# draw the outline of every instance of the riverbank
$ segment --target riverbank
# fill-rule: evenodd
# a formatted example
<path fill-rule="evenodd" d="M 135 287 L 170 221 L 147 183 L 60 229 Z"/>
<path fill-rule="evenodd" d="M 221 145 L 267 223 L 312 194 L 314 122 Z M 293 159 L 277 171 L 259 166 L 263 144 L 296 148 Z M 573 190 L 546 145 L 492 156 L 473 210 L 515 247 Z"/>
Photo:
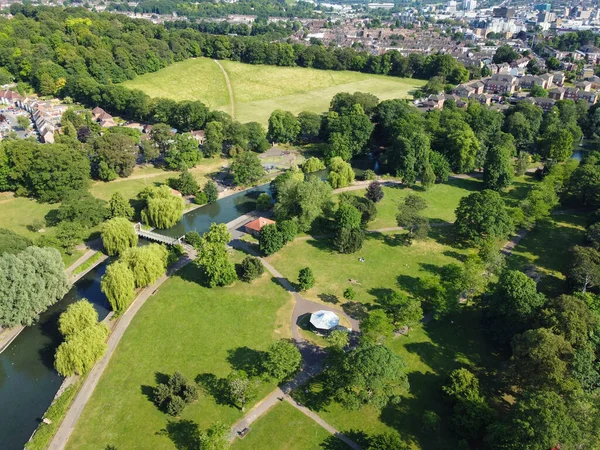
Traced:
<path fill-rule="evenodd" d="M 98 252 L 90 248 L 85 254 L 81 256 L 78 260 L 65 270 L 71 284 L 73 284 L 83 277 L 92 270 L 107 259 L 107 256 L 103 254 L 84 270 L 78 273 L 73 275 L 73 273 L 76 269 L 84 264 Z M 10 346 L 10 345 L 26 327 L 21 325 L 6 329 L 0 330 L 0 354 Z"/>

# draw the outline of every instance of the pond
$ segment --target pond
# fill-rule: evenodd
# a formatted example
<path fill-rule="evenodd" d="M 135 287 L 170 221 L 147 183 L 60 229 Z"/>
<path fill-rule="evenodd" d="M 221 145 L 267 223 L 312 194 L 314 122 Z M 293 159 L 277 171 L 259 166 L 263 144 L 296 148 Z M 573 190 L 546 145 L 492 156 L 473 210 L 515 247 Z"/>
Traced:
<path fill-rule="evenodd" d="M 109 313 L 109 304 L 100 289 L 100 280 L 105 271 L 107 262 L 104 262 L 77 281 L 63 299 L 44 312 L 36 324 L 25 328 L 0 356 L 0 449 L 5 450 L 17 450 L 22 448 L 38 425 L 41 418 L 51 403 L 63 380 L 54 368 L 54 354 L 57 347 L 62 341 L 57 325 L 59 315 L 72 303 L 85 297 L 95 306 L 101 320 Z"/>

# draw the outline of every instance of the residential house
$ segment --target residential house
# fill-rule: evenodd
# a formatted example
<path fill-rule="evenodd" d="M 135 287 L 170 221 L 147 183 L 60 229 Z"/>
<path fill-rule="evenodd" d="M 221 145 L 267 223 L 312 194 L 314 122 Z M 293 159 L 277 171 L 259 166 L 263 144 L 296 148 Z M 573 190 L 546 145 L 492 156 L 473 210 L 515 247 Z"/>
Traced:
<path fill-rule="evenodd" d="M 542 108 L 544 112 L 546 112 L 550 111 L 555 104 L 555 102 L 553 99 L 540 97 L 537 97 L 532 100 L 534 100 L 534 104 Z"/>
<path fill-rule="evenodd" d="M 245 225 L 245 231 L 255 237 L 259 236 L 260 232 L 264 226 L 272 224 L 276 224 L 276 222 L 267 218 L 260 217 L 250 222 Z"/>
<path fill-rule="evenodd" d="M 475 94 L 475 90 L 472 86 L 468 85 L 459 85 L 453 90 L 454 94 L 458 95 L 460 97 L 464 98 L 468 98 L 470 95 Z"/>
<path fill-rule="evenodd" d="M 475 90 L 474 93 L 475 94 L 481 94 L 484 92 L 485 84 L 485 83 L 479 80 L 470 84 L 471 87 Z"/>
<path fill-rule="evenodd" d="M 550 99 L 557 100 L 562 100 L 564 97 L 565 92 L 565 88 L 561 87 L 556 87 L 552 89 L 551 89 L 548 94 Z"/>
<path fill-rule="evenodd" d="M 191 131 L 192 136 L 197 140 L 199 145 L 203 145 L 203 144 L 205 141 L 205 131 L 203 130 L 199 130 L 195 131 Z"/>
<path fill-rule="evenodd" d="M 595 75 L 587 79 L 591 84 L 591 88 L 593 89 L 597 89 L 600 88 L 600 77 L 599 77 Z"/>
<path fill-rule="evenodd" d="M 480 104 L 485 105 L 490 105 L 491 101 L 492 95 L 488 94 L 480 93 L 482 94 L 475 94 L 471 96 L 471 98 L 479 102 Z"/>
<path fill-rule="evenodd" d="M 591 91 L 592 83 L 589 81 L 580 81 L 582 82 L 578 82 L 576 85 L 577 88 L 582 91 L 589 92 Z"/>
<path fill-rule="evenodd" d="M 490 79 L 486 81 L 484 92 L 490 94 L 501 94 L 499 95 L 510 94 L 515 92 L 515 84 L 510 81 L 506 81 Z"/>
<path fill-rule="evenodd" d="M 565 78 L 564 73 L 560 72 L 555 72 L 553 75 L 553 83 L 556 85 L 561 86 L 564 84 Z"/>
<path fill-rule="evenodd" d="M 543 81 L 544 84 L 541 86 L 545 89 L 549 89 L 552 87 L 554 76 L 555 75 L 550 73 L 546 73 L 539 76 Z"/>
<path fill-rule="evenodd" d="M 22 99 L 22 96 L 15 92 L 8 90 L 3 90 L 1 91 L 0 92 L 0 102 L 3 104 L 9 105 L 13 105 L 18 101 Z"/>
<path fill-rule="evenodd" d="M 576 88 L 568 87 L 570 88 L 566 88 L 563 99 L 570 99 L 576 101 L 578 100 L 578 96 L 579 90 L 580 89 Z"/>
<path fill-rule="evenodd" d="M 442 109 L 445 101 L 445 96 L 444 94 L 440 94 L 438 95 L 431 95 L 426 99 L 422 102 L 422 106 L 427 108 L 436 109 Z"/>
<path fill-rule="evenodd" d="M 596 103 L 598 99 L 598 94 L 595 92 L 583 91 L 579 91 L 578 98 L 578 100 L 584 100 L 589 103 L 588 104 L 592 105 Z"/>

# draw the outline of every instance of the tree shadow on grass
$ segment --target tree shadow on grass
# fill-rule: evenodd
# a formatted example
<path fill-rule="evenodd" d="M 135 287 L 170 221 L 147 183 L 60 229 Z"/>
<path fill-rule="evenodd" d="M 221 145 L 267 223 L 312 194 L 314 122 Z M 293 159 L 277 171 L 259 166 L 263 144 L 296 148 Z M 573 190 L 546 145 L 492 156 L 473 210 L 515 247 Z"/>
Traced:
<path fill-rule="evenodd" d="M 294 390 L 291 395 L 297 402 L 315 412 L 325 411 L 327 406 L 331 403 L 331 395 L 327 392 L 323 390 L 324 386 L 324 374 L 319 374 L 307 383 Z"/>
<path fill-rule="evenodd" d="M 359 302 L 353 301 L 343 303 L 342 308 L 347 315 L 356 320 L 360 320 L 364 319 L 367 315 L 367 309 L 365 305 Z"/>
<path fill-rule="evenodd" d="M 441 394 L 441 388 L 447 377 L 431 372 L 425 373 L 413 372 L 408 375 L 411 397 L 409 398 L 403 397 L 400 403 L 396 405 L 389 404 L 381 410 L 380 417 L 381 422 L 397 430 L 401 435 L 404 441 L 424 450 L 436 450 L 440 448 L 457 448 L 450 430 L 444 427 L 449 421 L 451 410 L 443 401 Z M 422 419 L 424 412 L 429 410 L 434 411 L 441 417 L 442 428 L 435 433 L 424 431 L 422 425 Z"/>
<path fill-rule="evenodd" d="M 216 375 L 208 373 L 204 373 L 198 375 L 195 379 L 196 383 L 209 395 L 213 397 L 215 401 L 218 405 L 232 405 L 227 394 L 226 385 L 225 386 L 226 380 L 222 378 L 218 378 Z"/>
<path fill-rule="evenodd" d="M 446 183 L 447 185 L 462 189 L 469 191 L 476 192 L 480 191 L 483 187 L 482 182 L 472 178 L 466 178 L 468 179 L 460 178 L 450 178 Z"/>
<path fill-rule="evenodd" d="M 155 434 L 168 437 L 173 443 L 178 450 L 197 450 L 200 446 L 200 434 L 198 424 L 190 420 L 178 420 L 180 421 L 169 420 L 165 428 Z"/>
<path fill-rule="evenodd" d="M 150 402 L 154 403 L 154 393 L 156 388 L 155 386 L 141 385 L 141 392 Z M 168 374 L 163 373 L 159 372 L 155 372 L 155 379 L 156 385 L 161 384 L 167 384 L 170 378 Z"/>
<path fill-rule="evenodd" d="M 431 228 L 427 236 L 440 244 L 448 246 L 456 246 L 457 244 L 453 226 L 445 226 L 443 227 L 431 227 Z"/>
<path fill-rule="evenodd" d="M 327 303 L 336 304 L 340 303 L 340 302 L 339 298 L 335 295 L 333 294 L 329 294 L 323 293 L 318 295 L 318 298 L 322 300 L 323 302 Z"/>
<path fill-rule="evenodd" d="M 461 262 L 464 262 L 466 259 L 466 255 L 459 253 L 453 250 L 447 250 L 441 253 L 444 255 L 453 258 Z"/>
<path fill-rule="evenodd" d="M 422 282 L 420 278 L 407 275 L 399 275 L 397 278 L 397 284 L 399 288 L 413 294 L 419 293 L 422 285 Z"/>
<path fill-rule="evenodd" d="M 315 239 L 316 238 L 311 238 L 306 241 L 307 243 L 308 244 L 317 249 L 320 250 L 327 252 L 333 252 L 333 251 L 330 240 L 325 238 L 321 238 Z"/>
<path fill-rule="evenodd" d="M 234 370 L 244 370 L 250 377 L 255 376 L 259 376 L 263 370 L 263 363 L 265 360 L 267 353 L 263 351 L 252 349 L 246 346 L 228 350 L 227 360 Z"/>
<path fill-rule="evenodd" d="M 369 436 L 364 432 L 360 430 L 355 430 L 345 430 L 341 431 L 342 434 L 356 443 L 363 448 L 367 448 L 369 444 Z M 343 442 L 337 435 L 331 435 L 320 444 L 320 448 L 326 450 L 348 450 L 351 448 Z"/>

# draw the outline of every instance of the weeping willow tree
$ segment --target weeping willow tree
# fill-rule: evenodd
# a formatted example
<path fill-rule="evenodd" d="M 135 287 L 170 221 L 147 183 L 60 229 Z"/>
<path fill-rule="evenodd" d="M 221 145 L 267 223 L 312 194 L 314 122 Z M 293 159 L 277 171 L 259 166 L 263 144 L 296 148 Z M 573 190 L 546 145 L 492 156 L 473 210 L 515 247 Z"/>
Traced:
<path fill-rule="evenodd" d="M 134 298 L 135 290 L 135 283 L 133 273 L 126 262 L 116 261 L 108 266 L 105 274 L 103 275 L 101 283 L 101 289 L 108 299 L 112 309 L 115 311 L 121 311 L 126 309 Z"/>
<path fill-rule="evenodd" d="M 102 225 L 101 236 L 104 247 L 109 255 L 113 256 L 121 254 L 127 249 L 136 246 L 138 242 L 138 237 L 131 223 L 126 219 L 122 217 L 116 217 L 107 221 Z"/>
<path fill-rule="evenodd" d="M 134 247 L 126 250 L 122 255 L 122 260 L 129 268 L 133 275 L 134 282 L 136 287 L 146 287 L 153 283 L 161 276 L 165 273 L 167 264 L 168 252 L 165 246 L 158 244 L 151 244 L 143 247 Z"/>
<path fill-rule="evenodd" d="M 157 188 L 153 187 L 146 189 L 140 193 L 140 198 L 146 202 L 145 208 L 141 212 L 143 222 L 149 225 L 160 229 L 164 229 L 172 227 L 182 218 L 184 207 L 184 200 L 179 196 L 173 194 L 171 189 L 168 186 L 164 185 Z"/>
<path fill-rule="evenodd" d="M 85 298 L 71 305 L 59 318 L 59 329 L 64 338 L 64 342 L 58 347 L 55 356 L 55 368 L 63 376 L 81 375 L 87 373 L 92 367 L 104 354 L 107 348 L 106 339 L 109 333 L 107 326 L 98 322 L 98 314 L 94 307 Z"/>

